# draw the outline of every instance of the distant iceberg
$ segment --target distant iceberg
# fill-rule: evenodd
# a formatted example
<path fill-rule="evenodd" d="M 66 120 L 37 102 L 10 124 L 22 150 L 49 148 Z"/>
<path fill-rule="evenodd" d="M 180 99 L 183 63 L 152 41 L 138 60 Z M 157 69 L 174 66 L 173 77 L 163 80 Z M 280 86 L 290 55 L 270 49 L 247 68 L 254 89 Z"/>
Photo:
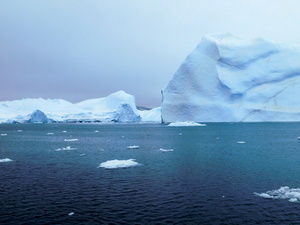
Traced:
<path fill-rule="evenodd" d="M 160 123 L 161 119 L 160 110 L 156 109 L 150 110 L 137 110 L 135 103 L 135 97 L 123 91 L 119 91 L 114 93 L 113 93 L 106 97 L 86 100 L 78 103 L 73 104 L 67 101 L 60 99 L 26 99 L 10 101 L 4 101 L 0 102 L 0 123 L 74 123 L 97 122 L 119 122 L 123 123 L 140 122 L 147 122 L 147 121 Z"/>
<path fill-rule="evenodd" d="M 105 168 L 107 169 L 124 168 L 136 166 L 140 165 L 139 163 L 135 162 L 135 159 L 122 160 L 118 160 L 117 159 L 113 160 L 109 160 L 100 164 L 99 167 Z"/>

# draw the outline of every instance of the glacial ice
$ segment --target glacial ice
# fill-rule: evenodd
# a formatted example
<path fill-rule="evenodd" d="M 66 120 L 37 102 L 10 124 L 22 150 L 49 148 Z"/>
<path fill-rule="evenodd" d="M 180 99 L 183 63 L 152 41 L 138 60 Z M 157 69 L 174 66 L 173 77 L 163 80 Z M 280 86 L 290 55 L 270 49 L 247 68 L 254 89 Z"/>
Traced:
<path fill-rule="evenodd" d="M 251 40 L 245 40 L 234 36 L 230 34 L 220 34 L 218 35 L 208 35 L 203 37 L 199 45 L 185 60 L 174 75 L 173 78 L 162 92 L 163 102 L 161 107 L 162 113 L 162 120 L 167 123 L 178 121 L 213 122 L 282 121 L 300 121 L 300 98 L 294 97 L 300 95 L 300 47 L 275 43 L 262 38 Z"/>
<path fill-rule="evenodd" d="M 268 192 L 262 193 L 256 193 L 255 191 L 254 195 L 265 198 L 274 199 L 289 199 L 290 202 L 293 202 L 300 203 L 300 188 L 289 188 L 287 185 L 276 190 L 266 191 Z"/>
<path fill-rule="evenodd" d="M 105 168 L 107 169 L 124 168 L 136 166 L 140 165 L 139 163 L 135 162 L 135 159 L 122 160 L 118 160 L 117 159 L 113 160 L 109 160 L 100 164 L 99 167 Z"/>

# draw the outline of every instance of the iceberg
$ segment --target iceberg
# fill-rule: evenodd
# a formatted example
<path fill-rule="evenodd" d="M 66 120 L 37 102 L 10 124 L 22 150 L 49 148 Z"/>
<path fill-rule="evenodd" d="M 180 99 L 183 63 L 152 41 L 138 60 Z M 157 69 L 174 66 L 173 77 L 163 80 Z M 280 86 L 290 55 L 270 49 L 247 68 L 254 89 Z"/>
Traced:
<path fill-rule="evenodd" d="M 166 87 L 162 91 L 163 102 L 161 106 L 162 122 L 167 123 L 178 121 L 211 122 L 250 122 L 273 121 L 300 121 L 300 98 L 296 98 L 300 93 L 300 46 L 290 46 L 270 41 L 263 38 L 259 38 L 252 40 L 245 40 L 234 36 L 230 34 L 216 34 L 204 36 L 199 44 L 196 48 L 184 61 Z"/>
<path fill-rule="evenodd" d="M 145 119 L 141 118 L 140 113 L 143 110 L 138 110 L 135 104 L 135 97 L 123 91 L 119 91 L 102 98 L 89 99 L 78 103 L 73 103 L 60 99 L 26 99 L 10 101 L 4 101 L 0 102 L 0 123 L 49 123 L 53 122 L 60 123 L 96 122 L 120 122 L 124 123 L 146 121 L 149 119 L 160 122 L 160 110 L 151 110 L 143 111 L 142 115 L 145 115 Z"/>

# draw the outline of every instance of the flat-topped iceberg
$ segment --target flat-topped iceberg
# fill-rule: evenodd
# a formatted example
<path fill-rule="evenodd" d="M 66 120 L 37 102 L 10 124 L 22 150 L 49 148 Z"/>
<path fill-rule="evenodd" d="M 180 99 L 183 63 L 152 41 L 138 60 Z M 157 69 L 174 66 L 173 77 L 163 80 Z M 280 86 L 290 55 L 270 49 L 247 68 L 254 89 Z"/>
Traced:
<path fill-rule="evenodd" d="M 245 40 L 229 34 L 222 34 L 220 35 L 211 35 L 205 36 L 195 50 L 187 57 L 165 89 L 162 91 L 163 101 L 161 108 L 163 122 L 187 121 L 204 122 L 229 122 L 264 121 L 300 121 L 300 98 L 295 97 L 300 94 L 300 46 L 289 46 L 272 42 L 262 38 L 251 40 Z"/>

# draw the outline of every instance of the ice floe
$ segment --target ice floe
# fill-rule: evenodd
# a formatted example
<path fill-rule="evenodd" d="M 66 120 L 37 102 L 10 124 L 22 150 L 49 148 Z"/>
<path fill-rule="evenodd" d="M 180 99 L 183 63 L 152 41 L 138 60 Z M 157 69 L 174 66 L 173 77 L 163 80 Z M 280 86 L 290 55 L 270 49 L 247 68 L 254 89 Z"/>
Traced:
<path fill-rule="evenodd" d="M 1 134 L 0 135 L 3 136 L 7 136 L 7 134 L 5 133 Z"/>
<path fill-rule="evenodd" d="M 183 121 L 181 122 L 177 121 L 179 122 L 174 122 L 169 124 L 168 126 L 176 126 L 174 127 L 181 126 L 206 126 L 206 124 L 203 124 L 190 121 Z"/>
<path fill-rule="evenodd" d="M 64 130 L 65 131 L 61 131 L 64 133 L 68 132 Z"/>
<path fill-rule="evenodd" d="M 16 132 L 22 132 L 24 130 L 19 130 Z"/>
<path fill-rule="evenodd" d="M 56 149 L 56 151 L 64 151 L 75 150 L 78 148 L 72 148 L 69 146 L 65 147 Z"/>
<path fill-rule="evenodd" d="M 243 141 L 238 141 L 237 144 L 245 144 L 247 142 Z"/>
<path fill-rule="evenodd" d="M 160 148 L 159 151 L 164 152 L 173 152 L 175 150 L 173 149 L 166 149 Z"/>
<path fill-rule="evenodd" d="M 77 140 L 79 139 L 64 139 L 64 141 L 69 142 L 79 141 Z"/>
<path fill-rule="evenodd" d="M 280 189 L 268 191 L 264 193 L 258 193 L 254 192 L 254 195 L 265 198 L 274 199 L 287 199 L 291 202 L 293 202 L 300 203 L 300 188 L 290 188 L 287 186 L 282 187 L 278 188 Z"/>
<path fill-rule="evenodd" d="M 76 213 L 73 212 L 68 213 L 69 216 L 72 216 Z"/>
<path fill-rule="evenodd" d="M 108 169 L 123 168 L 131 167 L 140 165 L 139 163 L 135 162 L 135 159 L 122 160 L 118 160 L 116 159 L 114 160 L 109 160 L 100 164 L 99 167 Z"/>
<path fill-rule="evenodd" d="M 5 159 L 0 159 L 0 163 L 5 162 L 9 162 L 14 161 L 8 158 L 3 158 Z"/>
<path fill-rule="evenodd" d="M 139 146 L 137 145 L 131 145 L 133 146 L 128 146 L 127 149 L 139 149 Z"/>
<path fill-rule="evenodd" d="M 96 130 L 94 131 L 97 133 L 100 131 Z"/>
<path fill-rule="evenodd" d="M 54 133 L 47 133 L 47 135 L 54 135 Z"/>

